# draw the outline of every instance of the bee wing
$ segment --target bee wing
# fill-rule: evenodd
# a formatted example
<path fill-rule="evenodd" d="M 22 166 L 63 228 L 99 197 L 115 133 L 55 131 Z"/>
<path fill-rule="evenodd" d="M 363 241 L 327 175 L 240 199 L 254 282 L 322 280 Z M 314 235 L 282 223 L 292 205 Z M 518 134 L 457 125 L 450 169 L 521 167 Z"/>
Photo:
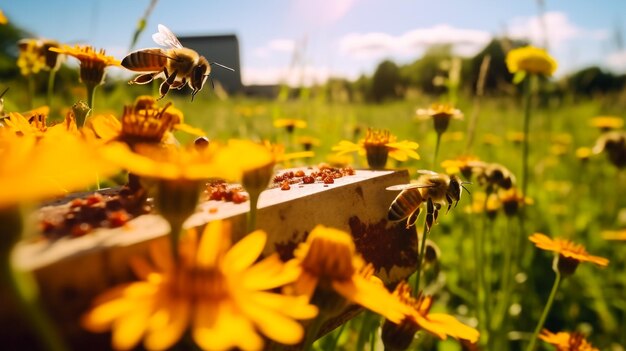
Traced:
<path fill-rule="evenodd" d="M 435 176 L 439 176 L 439 173 L 430 170 L 422 169 L 421 170 L 417 170 L 417 173 L 427 175 Z"/>
<path fill-rule="evenodd" d="M 160 23 L 158 26 L 158 32 L 152 35 L 153 40 L 158 44 L 165 47 L 174 48 L 184 48 L 180 42 L 175 35 L 170 29 Z"/>
<path fill-rule="evenodd" d="M 431 185 L 426 185 L 418 183 L 412 183 L 408 184 L 402 184 L 390 186 L 385 189 L 391 191 L 396 191 L 409 189 L 418 188 L 428 188 L 433 186 Z"/>

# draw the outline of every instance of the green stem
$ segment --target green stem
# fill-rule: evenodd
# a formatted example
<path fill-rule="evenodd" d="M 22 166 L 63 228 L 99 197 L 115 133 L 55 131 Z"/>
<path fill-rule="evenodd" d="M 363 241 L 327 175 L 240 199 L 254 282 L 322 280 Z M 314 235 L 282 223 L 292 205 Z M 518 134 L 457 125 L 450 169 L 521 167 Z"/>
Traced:
<path fill-rule="evenodd" d="M 541 316 L 532 336 L 529 344 L 525 351 L 534 351 L 536 344 L 537 339 L 540 332 L 544 325 L 555 298 L 557 292 L 561 282 L 561 275 L 557 270 L 555 279 L 554 284 Z"/>
<path fill-rule="evenodd" d="M 247 227 L 248 233 L 250 233 L 256 230 L 257 210 L 258 202 L 260 195 L 260 193 L 251 193 L 249 194 L 250 198 L 249 200 L 250 204 L 250 208 L 248 214 L 247 223 Z"/>
<path fill-rule="evenodd" d="M 54 92 L 54 86 L 57 69 L 54 69 L 50 71 L 48 79 L 47 94 L 47 104 L 51 109 L 52 105 L 52 99 Z"/>
<path fill-rule="evenodd" d="M 438 156 L 440 144 L 441 138 L 442 133 L 437 133 L 436 144 L 433 160 L 433 164 L 432 169 L 434 170 L 436 167 L 437 156 Z"/>
<path fill-rule="evenodd" d="M 178 250 L 180 238 L 182 232 L 183 222 L 170 222 L 171 230 L 169 235 L 170 239 L 171 253 L 175 263 L 179 263 L 179 248 Z"/>
<path fill-rule="evenodd" d="M 86 84 L 87 91 L 88 105 L 89 107 L 93 112 L 94 108 L 95 93 L 97 85 L 91 84 Z M 79 125 L 80 128 L 83 125 Z"/>
<path fill-rule="evenodd" d="M 312 349 L 313 344 L 316 340 L 320 330 L 326 319 L 324 314 L 320 314 L 314 319 L 308 327 L 306 333 L 305 339 L 304 341 L 302 350 L 307 351 L 313 350 Z"/>
<path fill-rule="evenodd" d="M 512 248 L 516 240 L 512 236 L 510 229 L 510 221 L 507 217 L 506 228 L 502 242 L 502 249 L 504 257 L 504 261 L 500 279 L 502 296 L 496 306 L 496 311 L 493 319 L 492 320 L 491 329 L 494 330 L 502 329 L 502 324 L 505 319 L 507 307 L 509 303 L 511 293 L 510 288 L 510 284 L 512 272 L 511 265 L 512 267 Z"/>
<path fill-rule="evenodd" d="M 527 196 L 528 176 L 529 141 L 529 135 L 531 112 L 531 105 L 532 99 L 531 89 L 533 76 L 529 76 L 524 81 L 524 120 L 523 129 L 524 137 L 523 141 L 522 158 L 522 192 L 523 196 Z"/>
<path fill-rule="evenodd" d="M 32 109 L 34 105 L 34 99 L 35 89 L 34 78 L 32 74 L 31 74 L 27 76 L 27 80 L 28 98 L 28 103 L 29 109 Z"/>
<path fill-rule="evenodd" d="M 417 296 L 419 291 L 420 283 L 421 272 L 422 268 L 423 260 L 425 254 L 426 240 L 428 232 L 427 222 L 425 220 L 423 229 L 422 238 L 419 250 L 420 250 L 419 255 L 417 259 L 416 272 L 416 276 L 413 294 L 415 296 Z"/>
<path fill-rule="evenodd" d="M 485 328 L 489 328 L 491 323 L 492 311 L 492 305 L 493 301 L 491 296 L 492 268 L 493 247 L 492 243 L 493 233 L 493 222 L 485 216 L 485 221 L 484 229 L 485 235 L 483 243 L 481 246 L 481 255 L 483 262 L 483 287 L 485 294 L 485 303 L 483 306 L 485 309 L 485 316 L 486 318 L 484 322 Z"/>
<path fill-rule="evenodd" d="M 478 324 L 481 334 L 481 341 L 485 342 L 488 341 L 488 326 L 486 323 L 487 318 L 486 313 L 486 299 L 484 287 L 485 286 L 484 281 L 484 235 L 483 230 L 474 230 L 474 251 L 476 286 L 476 310 L 479 323 Z M 487 200 L 489 195 L 487 192 L 484 205 L 482 209 L 486 209 Z"/>
<path fill-rule="evenodd" d="M 329 344 L 327 349 L 330 350 L 335 350 L 339 340 L 344 330 L 347 323 L 343 323 L 340 328 L 335 334 L 332 338 L 330 343 Z"/>

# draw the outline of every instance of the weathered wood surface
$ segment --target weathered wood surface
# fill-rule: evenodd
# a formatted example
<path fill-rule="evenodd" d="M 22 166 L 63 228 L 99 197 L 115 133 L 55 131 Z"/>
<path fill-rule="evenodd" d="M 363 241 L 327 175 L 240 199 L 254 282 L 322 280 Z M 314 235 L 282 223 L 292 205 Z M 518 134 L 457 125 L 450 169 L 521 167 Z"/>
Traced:
<path fill-rule="evenodd" d="M 406 229 L 403 223 L 391 223 L 386 220 L 388 207 L 397 193 L 384 190 L 391 185 L 409 183 L 408 171 L 365 171 L 357 170 L 355 175 L 335 179 L 335 183 L 326 185 L 322 183 L 292 185 L 291 190 L 269 189 L 262 193 L 259 201 L 258 228 L 268 232 L 268 241 L 264 254 L 278 252 L 284 260 L 292 257 L 293 250 L 317 224 L 339 228 L 352 234 L 358 251 L 362 254 L 365 260 L 374 264 L 378 276 L 387 284 L 392 284 L 408 276 L 414 270 L 416 259 L 415 231 Z M 79 340 L 90 340 L 77 324 L 78 318 L 90 305 L 92 298 L 109 287 L 134 279 L 127 262 L 130 257 L 136 255 L 147 256 L 149 244 L 155 240 L 165 240 L 170 227 L 159 215 L 148 214 L 138 217 L 129 222 L 126 226 L 114 229 L 100 229 L 82 237 L 20 244 L 15 251 L 14 262 L 18 268 L 34 272 L 39 285 L 45 306 L 66 337 L 75 340 L 75 346 L 81 347 L 85 345 Z M 238 204 L 227 202 L 208 201 L 200 205 L 197 212 L 185 223 L 185 228 L 198 227 L 212 220 L 229 218 L 233 223 L 235 239 L 245 236 L 245 220 L 249 202 Z M 11 309 L 0 301 L 0 328 L 11 323 Z"/>

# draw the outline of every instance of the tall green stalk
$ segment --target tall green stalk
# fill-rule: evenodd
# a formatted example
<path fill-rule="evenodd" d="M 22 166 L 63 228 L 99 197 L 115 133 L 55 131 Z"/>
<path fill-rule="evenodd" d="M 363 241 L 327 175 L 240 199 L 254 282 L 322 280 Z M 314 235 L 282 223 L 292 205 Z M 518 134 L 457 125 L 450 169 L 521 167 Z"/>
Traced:
<path fill-rule="evenodd" d="M 249 200 L 250 206 L 247 219 L 247 232 L 250 233 L 256 230 L 257 214 L 257 209 L 259 197 L 260 197 L 260 193 L 250 192 L 249 195 L 250 199 Z"/>
<path fill-rule="evenodd" d="M 523 131 L 524 135 L 522 153 L 522 192 L 523 196 L 528 196 L 527 191 L 529 173 L 528 169 L 529 153 L 529 137 L 531 113 L 532 95 L 532 83 L 534 79 L 534 75 L 528 75 L 524 81 L 524 116 Z"/>
<path fill-rule="evenodd" d="M 550 294 L 543 311 L 538 323 L 534 331 L 529 344 L 525 351 L 534 351 L 536 344 L 537 339 L 539 334 L 545 323 L 548 314 L 551 309 L 553 303 L 557 292 L 561 282 L 561 274 L 556 270 L 556 275 L 554 283 Z"/>
<path fill-rule="evenodd" d="M 433 161 L 432 169 L 434 170 L 436 167 L 436 163 L 439 151 L 442 133 L 437 133 L 436 145 L 434 154 Z"/>
<path fill-rule="evenodd" d="M 419 255 L 417 259 L 416 272 L 416 276 L 415 283 L 413 291 L 413 296 L 417 296 L 419 292 L 420 284 L 421 273 L 423 261 L 425 254 L 426 242 L 428 231 L 427 221 L 425 219 L 423 230 L 422 238 L 420 246 L 420 250 Z"/>
<path fill-rule="evenodd" d="M 52 105 L 52 99 L 54 92 L 54 86 L 57 69 L 51 69 L 49 73 L 47 91 L 47 104 L 51 109 Z"/>
<path fill-rule="evenodd" d="M 87 92 L 88 104 L 89 107 L 93 112 L 94 108 L 95 92 L 97 85 L 88 83 L 86 85 Z"/>

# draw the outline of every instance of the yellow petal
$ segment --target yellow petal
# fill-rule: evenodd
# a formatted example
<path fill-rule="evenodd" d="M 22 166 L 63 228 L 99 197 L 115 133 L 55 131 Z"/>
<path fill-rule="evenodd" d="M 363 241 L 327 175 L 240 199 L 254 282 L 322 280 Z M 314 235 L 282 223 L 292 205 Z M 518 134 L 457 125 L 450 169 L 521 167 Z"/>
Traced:
<path fill-rule="evenodd" d="M 285 264 L 279 258 L 278 254 L 273 254 L 243 272 L 243 276 L 241 280 L 242 287 L 251 290 L 267 290 L 282 286 L 293 282 L 299 277 L 302 271 L 301 267 L 295 261 Z"/>
<path fill-rule="evenodd" d="M 261 332 L 269 338 L 283 344 L 292 345 L 301 341 L 304 334 L 304 330 L 301 324 L 291 319 L 276 311 L 248 301 L 239 301 L 238 306 L 254 323 Z"/>
<path fill-rule="evenodd" d="M 98 115 L 87 119 L 85 123 L 85 127 L 90 128 L 100 138 L 106 141 L 111 140 L 115 138 L 120 134 L 122 129 L 122 125 L 120 121 L 112 115 Z"/>
<path fill-rule="evenodd" d="M 133 348 L 138 344 L 145 332 L 147 327 L 148 319 L 150 315 L 151 307 L 149 303 L 136 303 L 132 311 L 116 320 L 113 325 L 112 338 L 112 344 L 115 349 L 120 350 L 129 350 Z"/>
<path fill-rule="evenodd" d="M 253 302 L 270 309 L 280 311 L 289 317 L 300 320 L 305 319 L 310 319 L 316 317 L 318 313 L 318 308 L 314 305 L 309 304 L 309 299 L 305 296 L 288 296 L 274 293 L 264 292 L 256 292 L 248 297 Z"/>
<path fill-rule="evenodd" d="M 462 323 L 452 316 L 444 313 L 430 313 L 425 321 L 420 321 L 420 326 L 426 330 L 438 336 L 442 339 L 445 339 L 447 334 L 457 339 L 462 339 L 467 340 L 473 343 L 477 341 L 480 335 L 477 330 Z"/>
<path fill-rule="evenodd" d="M 225 249 L 226 247 L 225 236 L 230 233 L 230 223 L 219 220 L 217 221 L 213 221 L 208 223 L 205 228 L 201 238 L 197 256 L 197 265 L 201 267 L 213 267 L 217 265 L 218 259 Z"/>
<path fill-rule="evenodd" d="M 333 281 L 332 285 L 335 290 L 347 299 L 383 316 L 394 323 L 399 324 L 406 314 L 410 311 L 407 306 L 401 303 L 394 297 L 382 286 L 367 280 L 355 274 L 351 280 L 347 281 Z"/>
<path fill-rule="evenodd" d="M 225 325 L 224 320 L 226 313 L 224 313 L 224 303 L 216 301 L 205 301 L 199 303 L 194 318 L 194 325 L 192 333 L 193 338 L 197 345 L 204 350 L 228 350 L 234 346 L 230 339 L 230 335 L 224 332 L 224 328 L 228 331 L 228 325 Z"/>
<path fill-rule="evenodd" d="M 293 292 L 296 295 L 303 295 L 311 298 L 319 281 L 319 277 L 312 275 L 305 271 L 302 272 L 302 273 L 294 283 L 292 286 Z"/>
<path fill-rule="evenodd" d="M 81 322 L 82 327 L 93 332 L 103 332 L 109 330 L 113 322 L 119 317 L 134 309 L 134 304 L 132 300 L 122 299 L 118 299 L 99 305 L 88 312 L 82 317 Z"/>
<path fill-rule="evenodd" d="M 167 304 L 161 306 L 161 310 L 156 312 L 154 315 L 158 313 L 164 313 L 166 317 L 165 323 L 158 325 L 151 325 L 145 338 L 144 345 L 148 350 L 166 350 L 173 346 L 182 336 L 186 330 L 190 319 L 190 301 L 183 299 L 176 299 Z"/>
<path fill-rule="evenodd" d="M 256 230 L 243 238 L 232 247 L 224 257 L 223 265 L 227 270 L 237 272 L 242 271 L 253 264 L 263 251 L 267 238 L 267 234 L 261 230 Z"/>
<path fill-rule="evenodd" d="M 186 133 L 198 136 L 204 136 L 207 134 L 202 130 L 183 123 L 180 124 L 177 124 L 172 127 L 176 130 L 181 131 L 182 131 Z"/>

